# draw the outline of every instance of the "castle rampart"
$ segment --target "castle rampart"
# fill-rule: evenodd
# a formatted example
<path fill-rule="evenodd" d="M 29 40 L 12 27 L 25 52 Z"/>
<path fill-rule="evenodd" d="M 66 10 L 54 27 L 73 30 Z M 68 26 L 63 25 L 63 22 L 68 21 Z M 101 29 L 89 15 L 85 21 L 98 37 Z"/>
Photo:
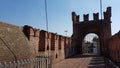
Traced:
<path fill-rule="evenodd" d="M 48 32 L 44 30 L 37 29 L 27 25 L 23 26 L 25 27 L 20 27 L 13 25 L 5 23 L 0 22 L 0 34 L 1 32 L 0 37 L 0 44 L 1 42 L 0 48 L 3 48 L 1 49 L 0 50 L 1 55 L 0 57 L 0 61 L 10 61 L 23 59 L 27 58 L 36 57 L 40 55 L 44 55 L 48 56 L 46 55 L 52 56 L 53 62 L 54 63 L 58 62 L 64 59 L 66 58 L 64 57 L 69 57 L 70 55 L 70 51 L 72 50 L 69 50 L 71 46 L 70 37 L 68 37 L 56 34 L 57 33 Z M 8 46 L 11 50 L 10 52 L 5 46 Z M 15 47 L 12 47 L 13 46 Z"/>
<path fill-rule="evenodd" d="M 111 59 L 115 62 L 119 63 L 120 62 L 120 44 L 119 46 L 120 42 L 120 30 L 119 32 L 112 36 L 109 40 L 108 47 L 109 51 L 109 55 Z M 119 65 L 120 65 L 120 64 L 119 64 Z"/>
<path fill-rule="evenodd" d="M 23 31 L 30 42 L 32 44 L 33 44 L 37 55 L 52 55 L 53 57 L 53 63 L 59 62 L 61 60 L 66 58 L 64 57 L 68 57 L 72 55 L 70 53 L 71 50 L 69 49 L 73 49 L 71 47 L 71 39 L 68 37 L 64 37 L 66 36 L 59 35 L 55 33 L 44 31 L 46 30 L 41 30 L 33 28 L 30 26 L 24 26 L 23 29 Z"/>

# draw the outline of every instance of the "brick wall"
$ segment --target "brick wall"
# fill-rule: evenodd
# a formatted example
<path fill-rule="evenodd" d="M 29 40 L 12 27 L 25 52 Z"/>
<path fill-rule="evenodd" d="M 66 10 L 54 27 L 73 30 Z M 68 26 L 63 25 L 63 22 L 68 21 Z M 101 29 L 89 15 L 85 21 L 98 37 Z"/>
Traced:
<path fill-rule="evenodd" d="M 44 30 L 40 30 L 33 28 L 30 26 L 24 26 L 24 32 L 27 37 L 29 40 L 34 46 L 35 50 L 38 55 L 52 55 L 53 59 L 53 63 L 59 62 L 60 61 L 72 55 L 73 51 L 72 53 L 71 39 L 70 37 L 66 37 L 61 35 L 55 34 L 57 33 L 48 32 Z"/>
<path fill-rule="evenodd" d="M 108 45 L 109 53 L 110 58 L 115 62 L 120 62 L 120 32 L 117 33 L 110 38 L 109 41 Z"/>
<path fill-rule="evenodd" d="M 22 28 L 24 28 L 23 32 L 24 32 L 26 36 L 32 45 L 34 45 L 34 50 L 35 48 L 36 56 L 38 54 L 39 46 L 38 47 L 40 39 L 38 38 L 40 38 L 40 34 L 39 29 L 35 29 L 29 26 L 26 25 Z"/>

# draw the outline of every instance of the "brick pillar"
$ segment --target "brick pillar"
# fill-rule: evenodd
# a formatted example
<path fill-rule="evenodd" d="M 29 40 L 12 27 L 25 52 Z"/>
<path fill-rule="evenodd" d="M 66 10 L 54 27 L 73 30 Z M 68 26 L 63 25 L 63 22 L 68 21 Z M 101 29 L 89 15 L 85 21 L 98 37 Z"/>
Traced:
<path fill-rule="evenodd" d="M 39 38 L 40 34 L 39 36 L 39 29 L 35 29 L 30 26 L 26 25 L 23 27 L 23 31 L 26 36 L 30 42 L 34 47 L 36 53 L 36 57 L 38 54 L 39 42 L 40 41 Z"/>
<path fill-rule="evenodd" d="M 41 32 L 37 29 L 35 29 L 34 32 L 34 36 L 32 37 L 33 39 L 34 40 L 30 42 L 33 42 L 35 49 L 35 50 L 38 56 L 39 48 L 39 44 L 40 38 L 39 40 L 40 34 L 39 32 Z"/>
<path fill-rule="evenodd" d="M 44 39 L 46 39 L 45 43 L 45 47 L 46 55 L 50 56 L 51 54 L 51 33 L 47 32 L 44 34 L 46 34 L 46 38 Z"/>
<path fill-rule="evenodd" d="M 58 35 L 55 35 L 55 49 L 54 54 L 55 62 L 58 62 L 59 60 L 59 52 L 58 43 L 59 39 Z"/>
<path fill-rule="evenodd" d="M 61 52 L 60 57 L 61 55 L 61 60 L 64 59 L 65 59 L 65 53 L 64 42 L 64 37 L 61 37 Z"/>

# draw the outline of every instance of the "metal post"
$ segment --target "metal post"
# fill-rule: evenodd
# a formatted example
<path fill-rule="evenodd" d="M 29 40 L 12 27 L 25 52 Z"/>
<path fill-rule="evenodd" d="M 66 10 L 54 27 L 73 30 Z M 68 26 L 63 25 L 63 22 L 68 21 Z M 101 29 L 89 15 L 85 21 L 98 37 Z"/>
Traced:
<path fill-rule="evenodd" d="M 102 20 L 102 0 L 100 0 L 100 8 L 101 18 Z"/>
<path fill-rule="evenodd" d="M 48 27 L 48 19 L 47 6 L 47 1 L 45 0 L 45 8 L 46 20 L 46 24 L 47 36 L 47 41 L 46 39 L 47 43 L 46 42 L 48 49 L 48 59 L 47 58 L 48 61 L 45 62 L 47 63 L 46 67 L 50 67 L 50 64 L 51 60 L 49 60 L 50 59 L 50 53 L 49 55 L 50 50 L 49 43 L 49 38 L 48 34 L 49 36 Z"/>
<path fill-rule="evenodd" d="M 46 21 L 46 26 L 47 36 L 47 40 L 46 38 L 47 44 L 46 42 L 48 49 L 49 47 L 48 40 L 49 36 L 48 38 L 48 32 L 49 34 L 48 29 L 48 21 L 47 8 L 47 1 L 45 0 L 45 9 Z M 49 49 L 48 50 L 48 57 L 49 55 Z"/>
<path fill-rule="evenodd" d="M 48 32 L 48 19 L 47 8 L 47 1 L 45 0 L 45 9 L 46 21 L 46 29 Z"/>

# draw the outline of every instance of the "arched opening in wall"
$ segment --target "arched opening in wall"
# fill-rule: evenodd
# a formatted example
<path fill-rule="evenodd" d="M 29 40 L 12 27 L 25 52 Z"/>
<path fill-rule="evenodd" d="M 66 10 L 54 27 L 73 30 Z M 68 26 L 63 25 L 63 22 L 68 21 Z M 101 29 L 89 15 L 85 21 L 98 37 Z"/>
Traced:
<path fill-rule="evenodd" d="M 47 50 L 49 50 L 49 46 L 47 44 Z"/>
<path fill-rule="evenodd" d="M 93 33 L 89 33 L 88 35 L 87 33 L 83 40 L 82 45 L 82 53 L 85 54 L 92 54 L 99 55 L 100 53 L 100 47 L 99 36 L 97 34 Z"/>
<path fill-rule="evenodd" d="M 58 55 L 56 53 L 56 58 L 58 58 Z"/>

